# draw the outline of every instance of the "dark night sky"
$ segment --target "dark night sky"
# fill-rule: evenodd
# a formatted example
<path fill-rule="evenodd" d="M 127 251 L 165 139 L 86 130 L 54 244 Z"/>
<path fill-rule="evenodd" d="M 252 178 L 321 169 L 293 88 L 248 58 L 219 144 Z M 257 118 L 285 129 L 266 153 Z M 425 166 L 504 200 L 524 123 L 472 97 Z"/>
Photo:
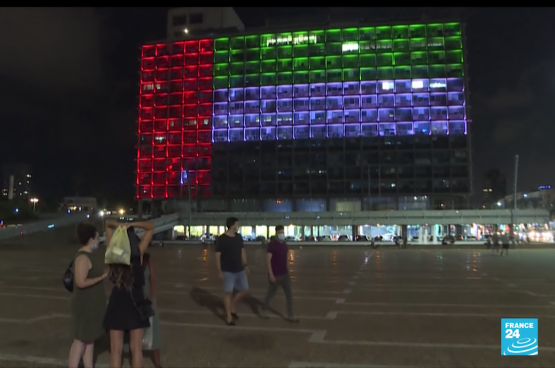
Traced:
<path fill-rule="evenodd" d="M 167 8 L 4 8 L 0 13 L 0 80 L 1 86 L 0 164 L 19 161 L 33 164 L 38 194 L 42 196 L 61 196 L 74 194 L 79 187 L 79 194 L 103 197 L 133 197 L 135 126 L 138 87 L 139 47 L 142 43 L 165 37 Z M 473 123 L 474 189 L 480 191 L 483 171 L 491 167 L 499 168 L 510 177 L 513 172 L 513 155 L 519 153 L 521 160 L 519 180 L 522 189 L 534 188 L 541 184 L 555 183 L 555 173 L 553 169 L 555 126 L 553 99 L 555 95 L 555 47 L 552 40 L 555 35 L 555 8 L 469 8 L 463 9 L 419 8 L 352 8 L 354 20 L 363 14 L 372 19 L 382 20 L 389 17 L 419 17 L 424 13 L 434 16 L 448 15 L 458 12 L 465 15 L 467 23 L 467 41 Z M 257 26 L 265 16 L 305 15 L 329 11 L 329 8 L 235 8 L 246 26 Z M 336 7 L 331 13 L 346 11 Z"/>

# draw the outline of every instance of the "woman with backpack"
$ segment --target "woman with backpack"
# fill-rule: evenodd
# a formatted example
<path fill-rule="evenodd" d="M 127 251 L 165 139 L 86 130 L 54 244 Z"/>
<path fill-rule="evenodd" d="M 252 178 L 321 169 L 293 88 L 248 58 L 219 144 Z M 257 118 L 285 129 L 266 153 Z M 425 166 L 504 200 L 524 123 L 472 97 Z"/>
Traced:
<path fill-rule="evenodd" d="M 132 368 L 143 368 L 143 337 L 144 329 L 150 327 L 149 317 L 153 316 L 153 311 L 150 301 L 145 297 L 143 288 L 145 284 L 144 271 L 142 265 L 142 258 L 153 236 L 154 226 L 153 222 L 143 221 L 128 223 L 119 223 L 109 218 L 106 222 L 106 246 L 108 247 L 115 228 L 126 225 L 131 249 L 130 265 L 114 264 L 110 265 L 110 279 L 114 284 L 105 313 L 103 326 L 110 332 L 111 355 L 110 362 L 110 368 L 120 368 L 122 364 L 122 356 L 124 341 L 124 332 L 129 331 L 131 358 Z M 141 240 L 136 234 L 134 228 L 144 229 L 144 234 Z"/>

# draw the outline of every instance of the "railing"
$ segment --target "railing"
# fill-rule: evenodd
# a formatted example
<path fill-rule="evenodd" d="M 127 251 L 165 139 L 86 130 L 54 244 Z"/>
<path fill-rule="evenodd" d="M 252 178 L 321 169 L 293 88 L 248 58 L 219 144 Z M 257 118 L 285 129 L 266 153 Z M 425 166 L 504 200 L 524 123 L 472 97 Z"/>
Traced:
<path fill-rule="evenodd" d="M 20 226 L 0 229 L 0 240 L 4 240 L 21 236 L 50 230 L 61 227 L 69 226 L 88 219 L 91 215 L 83 213 L 73 213 L 64 215 L 57 218 L 53 218 L 42 220 L 32 223 L 24 224 Z"/>
<path fill-rule="evenodd" d="M 155 219 L 147 220 L 155 223 L 155 227 L 154 234 L 159 233 L 173 228 L 177 223 L 179 219 L 179 214 L 172 214 L 170 215 L 165 215 Z M 144 234 L 144 230 L 136 228 L 135 232 L 141 239 Z M 100 242 L 104 242 L 106 240 L 105 236 L 100 236 Z"/>
<path fill-rule="evenodd" d="M 482 224 L 506 224 L 512 221 L 512 210 L 428 210 L 426 211 L 370 211 L 348 212 L 295 212 L 273 213 L 266 212 L 226 213 L 194 213 L 191 223 L 192 226 L 213 225 L 225 225 L 226 218 L 237 217 L 242 225 L 287 225 L 291 224 L 298 225 L 373 225 L 379 224 L 388 225 L 421 225 L 430 224 L 451 225 L 477 223 Z M 547 210 L 536 209 L 530 210 L 518 210 L 514 212 L 514 220 L 520 223 L 548 223 L 549 214 Z M 182 216 L 184 220 L 188 216 Z"/>

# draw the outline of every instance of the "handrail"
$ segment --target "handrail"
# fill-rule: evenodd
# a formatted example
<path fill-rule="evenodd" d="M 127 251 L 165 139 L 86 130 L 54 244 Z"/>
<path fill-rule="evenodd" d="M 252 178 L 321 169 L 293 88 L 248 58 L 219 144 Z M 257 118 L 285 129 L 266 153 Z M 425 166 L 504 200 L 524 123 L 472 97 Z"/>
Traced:
<path fill-rule="evenodd" d="M 155 227 L 154 233 L 161 231 L 165 231 L 167 226 L 176 224 L 179 218 L 179 214 L 172 214 L 168 215 L 165 215 L 158 218 L 152 219 L 147 220 L 155 223 Z M 135 232 L 141 239 L 144 234 L 144 229 L 135 229 Z M 101 243 L 105 242 L 106 238 L 104 234 L 99 238 Z"/>
<path fill-rule="evenodd" d="M 25 224 L 19 226 L 0 229 L 0 240 L 5 240 L 21 236 L 50 230 L 61 227 L 69 226 L 88 219 L 91 215 L 84 213 L 74 213 L 61 216 L 57 218 L 46 219 L 31 223 Z"/>

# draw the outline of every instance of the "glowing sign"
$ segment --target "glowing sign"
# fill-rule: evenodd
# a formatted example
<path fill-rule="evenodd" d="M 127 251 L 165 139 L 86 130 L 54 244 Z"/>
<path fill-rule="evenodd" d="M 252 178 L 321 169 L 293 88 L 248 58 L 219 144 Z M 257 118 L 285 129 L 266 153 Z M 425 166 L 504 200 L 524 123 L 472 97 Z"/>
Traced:
<path fill-rule="evenodd" d="M 271 37 L 266 40 L 266 46 L 277 45 L 289 45 L 291 44 L 296 45 L 310 43 L 317 43 L 317 35 L 311 35 L 310 36 L 304 35 L 300 35 L 292 36 L 291 35 L 287 36 L 279 37 L 275 38 Z"/>

